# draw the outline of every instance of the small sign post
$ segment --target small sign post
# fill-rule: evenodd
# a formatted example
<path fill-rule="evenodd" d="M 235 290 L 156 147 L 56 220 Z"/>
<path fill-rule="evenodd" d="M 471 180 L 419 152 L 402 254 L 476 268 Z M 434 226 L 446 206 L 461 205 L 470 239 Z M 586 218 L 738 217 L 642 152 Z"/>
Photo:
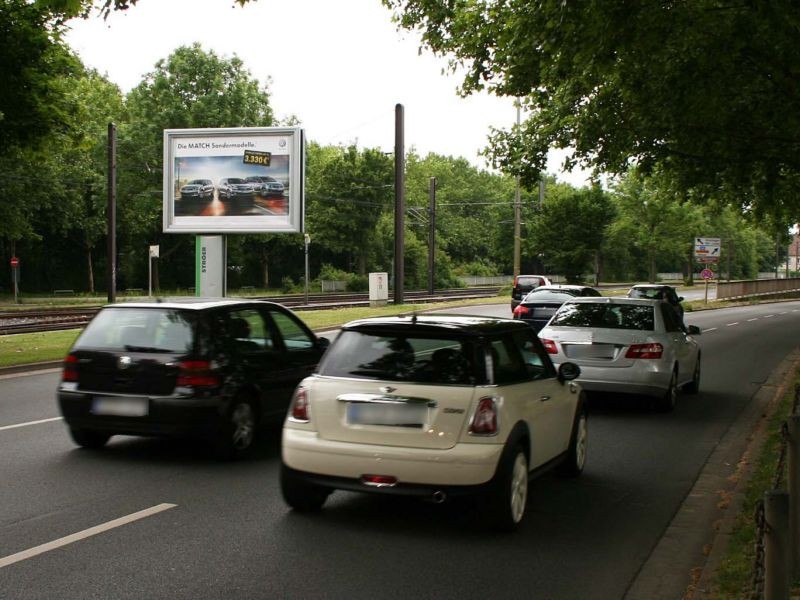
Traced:
<path fill-rule="evenodd" d="M 19 273 L 19 258 L 15 256 L 10 258 L 10 263 L 12 270 L 12 278 L 14 293 L 14 300 L 15 304 L 18 303 Z"/>
<path fill-rule="evenodd" d="M 149 248 L 148 271 L 148 297 L 152 297 L 152 269 L 153 259 L 159 257 L 159 245 L 150 245 Z"/>
<path fill-rule="evenodd" d="M 709 280 L 713 279 L 715 275 L 713 271 L 708 268 L 704 268 L 701 272 L 701 276 L 704 280 L 705 284 L 705 298 L 704 303 L 707 304 L 708 302 L 708 290 Z"/>

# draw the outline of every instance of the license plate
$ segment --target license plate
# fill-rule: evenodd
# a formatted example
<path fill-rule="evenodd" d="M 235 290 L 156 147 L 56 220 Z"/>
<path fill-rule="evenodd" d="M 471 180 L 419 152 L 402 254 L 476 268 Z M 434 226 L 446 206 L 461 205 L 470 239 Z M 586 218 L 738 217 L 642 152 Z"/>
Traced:
<path fill-rule="evenodd" d="M 608 344 L 577 344 L 573 345 L 564 345 L 567 357 L 576 359 L 585 358 L 610 359 L 614 358 L 615 352 L 615 346 Z"/>
<path fill-rule="evenodd" d="M 427 416 L 427 405 L 420 403 L 412 403 L 406 404 L 350 402 L 347 407 L 347 420 L 349 424 L 406 427 L 422 428 Z"/>
<path fill-rule="evenodd" d="M 92 413 L 96 415 L 140 417 L 148 415 L 148 400 L 145 398 L 133 397 L 94 397 L 92 407 Z"/>

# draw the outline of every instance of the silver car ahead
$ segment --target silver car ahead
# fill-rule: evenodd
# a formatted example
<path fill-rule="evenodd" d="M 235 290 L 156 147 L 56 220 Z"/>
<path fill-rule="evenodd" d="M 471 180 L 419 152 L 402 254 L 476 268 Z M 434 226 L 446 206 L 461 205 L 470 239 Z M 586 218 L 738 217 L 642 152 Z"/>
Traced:
<path fill-rule="evenodd" d="M 679 387 L 690 394 L 699 391 L 701 356 L 701 350 L 695 338 L 701 331 L 695 326 L 685 327 L 671 305 L 661 300 L 604 297 L 600 298 L 578 298 L 565 302 L 538 335 L 556 365 L 567 361 L 578 364 L 581 369 L 580 384 L 586 391 L 628 393 L 654 398 L 658 409 L 666 412 L 674 409 Z"/>

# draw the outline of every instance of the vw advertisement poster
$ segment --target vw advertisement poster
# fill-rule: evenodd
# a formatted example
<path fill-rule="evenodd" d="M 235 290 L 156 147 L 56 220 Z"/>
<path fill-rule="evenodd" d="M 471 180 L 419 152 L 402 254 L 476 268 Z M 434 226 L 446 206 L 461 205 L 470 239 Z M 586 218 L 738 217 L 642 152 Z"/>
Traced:
<path fill-rule="evenodd" d="M 179 129 L 164 131 L 164 165 L 163 228 L 166 233 L 225 233 L 302 232 L 304 211 L 304 134 L 302 128 L 264 128 Z"/>

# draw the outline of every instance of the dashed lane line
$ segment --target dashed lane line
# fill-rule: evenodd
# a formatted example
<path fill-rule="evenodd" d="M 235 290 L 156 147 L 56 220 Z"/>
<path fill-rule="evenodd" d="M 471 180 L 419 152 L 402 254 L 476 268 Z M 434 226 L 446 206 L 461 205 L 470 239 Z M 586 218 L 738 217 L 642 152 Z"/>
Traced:
<path fill-rule="evenodd" d="M 711 327 L 713 328 L 704 329 L 703 332 L 704 333 L 714 331 L 718 329 L 717 327 Z"/>
<path fill-rule="evenodd" d="M 178 506 L 175 504 L 163 503 L 119 518 L 52 541 L 8 556 L 0 558 L 0 568 L 34 557 L 41 554 L 76 542 L 153 515 Z"/>
<path fill-rule="evenodd" d="M 732 322 L 734 323 L 729 323 L 725 325 L 728 327 L 739 325 L 739 322 Z"/>
<path fill-rule="evenodd" d="M 34 421 L 4 426 L 0 426 L 0 431 L 13 429 L 23 427 L 45 423 L 63 420 L 63 417 L 56 417 Z"/>
<path fill-rule="evenodd" d="M 752 318 L 747 320 L 749 321 L 747 322 L 751 322 L 756 321 L 760 318 Z"/>

